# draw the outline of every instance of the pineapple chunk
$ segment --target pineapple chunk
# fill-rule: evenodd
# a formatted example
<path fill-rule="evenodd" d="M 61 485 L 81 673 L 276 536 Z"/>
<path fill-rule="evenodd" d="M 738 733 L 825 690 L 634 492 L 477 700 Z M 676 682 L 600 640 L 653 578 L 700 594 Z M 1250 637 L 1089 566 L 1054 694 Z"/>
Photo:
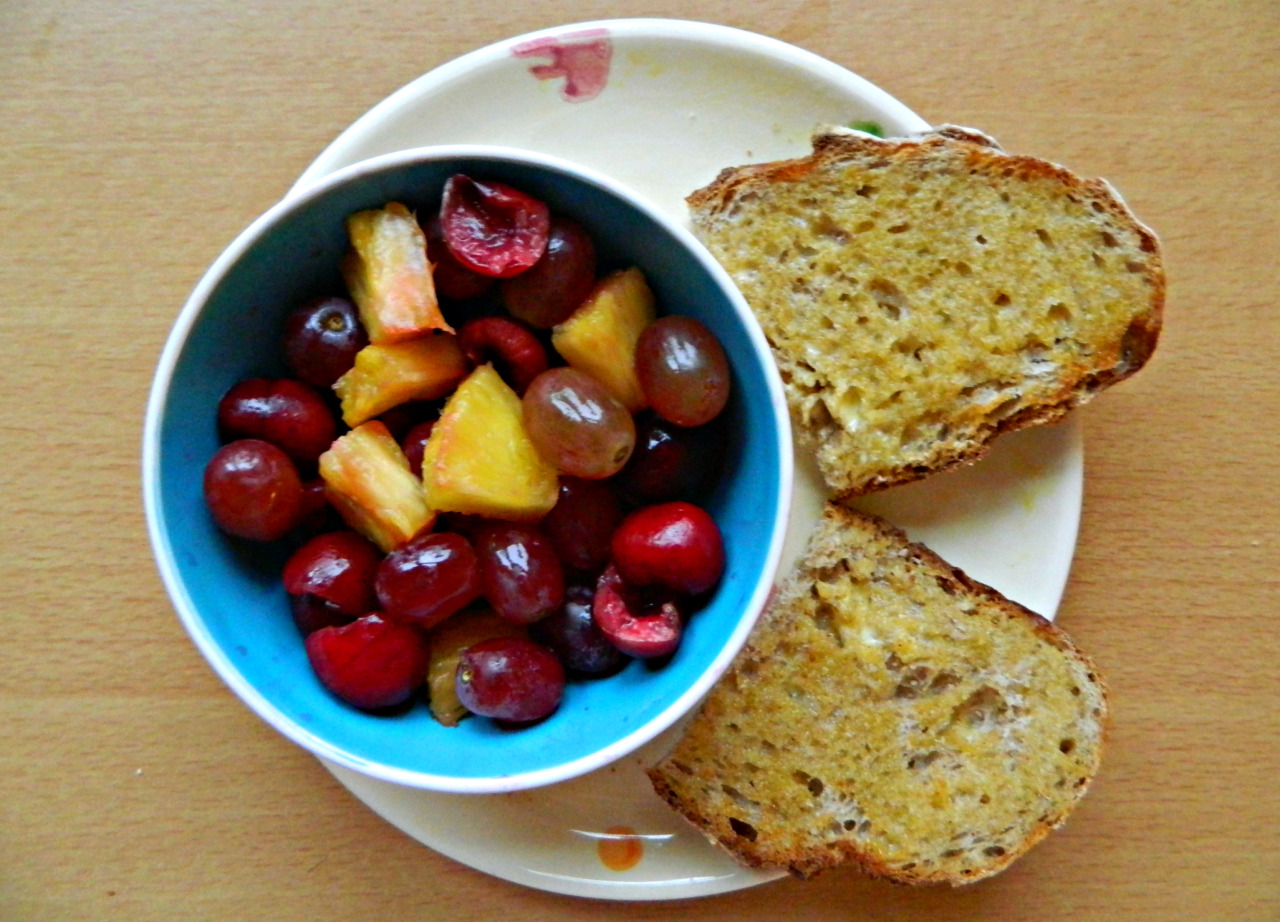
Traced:
<path fill-rule="evenodd" d="M 422 469 L 427 501 L 434 510 L 465 513 L 516 521 L 532 521 L 543 517 L 556 503 L 558 496 L 557 470 L 539 455 L 523 426 L 521 401 L 490 364 L 477 367 L 459 386 L 447 402 L 424 448 Z"/>
<path fill-rule="evenodd" d="M 341 401 L 343 421 L 354 427 L 402 403 L 413 400 L 432 400 L 447 395 L 469 370 L 469 364 L 454 335 L 441 333 L 395 343 L 368 345 L 357 354 L 353 368 L 339 378 L 333 387 Z"/>
<path fill-rule="evenodd" d="M 527 631 L 522 627 L 509 622 L 485 608 L 457 613 L 431 630 L 428 635 L 430 653 L 427 679 L 431 714 L 445 727 L 454 727 L 470 712 L 461 704 L 456 691 L 455 676 L 462 653 L 472 645 L 491 638 L 527 637 Z"/>
<path fill-rule="evenodd" d="M 572 366 L 592 376 L 601 383 L 633 413 L 645 408 L 647 403 L 635 371 L 636 344 L 642 332 L 655 318 L 655 299 L 640 270 L 631 268 L 613 273 L 602 279 L 587 298 L 569 318 L 553 328 L 552 343 L 557 352 Z"/>
<path fill-rule="evenodd" d="M 342 262 L 342 273 L 371 342 L 377 344 L 402 341 L 438 329 L 453 333 L 440 311 L 434 285 L 431 265 L 427 258 L 425 234 L 412 213 L 402 203 L 392 202 L 384 208 L 357 212 L 346 220 L 352 247 Z"/>
<path fill-rule="evenodd" d="M 414 475 L 401 448 L 382 422 L 374 420 L 362 424 L 335 440 L 319 460 L 319 473 L 325 484 L 326 496 L 350 526 L 373 542 L 384 552 L 389 552 L 434 524 L 435 514 L 428 504 L 420 482 Z"/>

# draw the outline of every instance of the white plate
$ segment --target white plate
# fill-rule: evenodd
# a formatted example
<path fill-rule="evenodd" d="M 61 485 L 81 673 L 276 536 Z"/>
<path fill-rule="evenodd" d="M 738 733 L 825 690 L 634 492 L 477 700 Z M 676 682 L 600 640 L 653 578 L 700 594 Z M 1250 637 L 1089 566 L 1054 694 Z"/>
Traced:
<path fill-rule="evenodd" d="M 893 134 L 925 130 L 927 123 L 892 97 L 831 62 L 776 40 L 720 26 L 668 20 L 614 20 L 561 27 L 500 42 L 439 67 L 382 101 L 338 137 L 300 177 L 294 191 L 343 166 L 374 155 L 425 144 L 477 142 L 527 148 L 571 159 L 615 177 L 681 220 L 687 220 L 683 198 L 725 166 L 801 155 L 815 126 L 873 119 Z M 743 870 L 701 838 L 653 794 L 642 769 L 670 744 L 674 729 L 621 762 L 564 784 L 504 795 L 451 795 L 416 790 L 378 781 L 326 762 L 328 769 L 360 800 L 407 834 L 449 857 L 503 879 L 558 893 L 619 900 L 669 899 L 709 895 L 761 884 L 779 875 Z M 1077 422 L 1034 429 L 1004 437 L 981 464 L 871 497 L 861 505 L 895 522 L 949 561 L 1047 617 L 1053 617 L 1064 588 L 1075 544 L 1083 475 L 1082 440 Z M 797 458 L 797 489 L 783 569 L 798 552 L 824 498 L 810 458 Z M 643 858 L 627 871 L 610 870 L 600 859 L 599 844 L 615 826 L 634 830 Z"/>

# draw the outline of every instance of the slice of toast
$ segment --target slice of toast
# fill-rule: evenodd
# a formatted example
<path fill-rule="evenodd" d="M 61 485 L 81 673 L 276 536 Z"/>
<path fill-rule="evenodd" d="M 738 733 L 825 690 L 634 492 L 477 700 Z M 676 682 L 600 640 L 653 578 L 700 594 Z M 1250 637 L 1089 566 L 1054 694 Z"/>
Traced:
<path fill-rule="evenodd" d="M 886 522 L 829 503 L 801 562 L 783 584 L 743 650 L 687 726 L 674 749 L 648 772 L 657 793 L 746 866 L 784 870 L 803 878 L 844 863 L 902 883 L 967 883 L 999 872 L 1062 822 L 1084 794 L 1099 767 L 1107 715 L 1106 690 L 1096 668 L 1058 627 L 957 570 Z"/>
<path fill-rule="evenodd" d="M 1154 350 L 1161 322 L 1166 283 L 1158 241 L 1104 180 L 1082 178 L 1043 160 L 1004 154 L 989 136 L 950 126 L 919 138 L 886 140 L 847 130 L 816 135 L 812 153 L 804 158 L 728 169 L 687 198 L 694 230 L 736 281 L 774 350 L 802 446 L 815 452 L 822 473 L 836 496 L 852 496 L 911 480 L 981 457 L 998 433 L 1055 420 L 1143 366 Z"/>

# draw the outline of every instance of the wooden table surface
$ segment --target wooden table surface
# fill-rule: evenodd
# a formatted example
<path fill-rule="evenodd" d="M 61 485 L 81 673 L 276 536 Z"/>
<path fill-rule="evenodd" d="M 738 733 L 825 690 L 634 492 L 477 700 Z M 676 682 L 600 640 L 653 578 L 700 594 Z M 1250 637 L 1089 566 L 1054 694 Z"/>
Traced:
<path fill-rule="evenodd" d="M 622 2 L 436 0 L 432 3 L 7 0 L 0 9 L 0 366 L 7 409 L 0 427 L 0 920 L 649 919 L 670 914 L 672 905 L 589 902 L 503 883 L 438 855 L 377 818 L 312 759 L 243 707 L 204 663 L 178 623 L 152 563 L 140 498 L 139 451 L 145 400 L 162 343 L 194 281 L 232 237 L 278 198 L 325 145 L 373 103 L 427 70 L 472 49 L 537 28 L 597 18 L 646 15 L 717 21 L 787 39 L 864 75 L 929 119 L 983 127 L 1013 151 L 1041 155 L 1111 180 L 1164 240 L 1170 285 L 1165 336 L 1151 366 L 1083 410 L 1087 471 L 1077 557 L 1058 619 L 1101 664 L 1113 685 L 1115 717 L 1109 753 L 1095 787 L 1069 823 L 1001 876 L 966 889 L 900 889 L 845 871 L 677 904 L 679 917 L 697 920 L 1280 919 L 1280 281 L 1280 155 L 1270 135 L 1280 121 L 1280 6 L 1273 0 L 861 0 L 769 0 Z"/>

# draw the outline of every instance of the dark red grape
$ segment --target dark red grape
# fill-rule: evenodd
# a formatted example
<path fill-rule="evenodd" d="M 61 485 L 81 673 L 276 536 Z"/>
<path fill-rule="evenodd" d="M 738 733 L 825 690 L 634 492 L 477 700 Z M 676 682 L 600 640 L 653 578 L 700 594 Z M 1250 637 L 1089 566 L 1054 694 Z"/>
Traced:
<path fill-rule="evenodd" d="M 725 554 L 722 536 L 713 518 L 704 510 L 688 502 L 675 501 L 639 509 L 631 513 L 615 531 L 612 542 L 613 560 L 622 577 L 629 583 L 638 587 L 655 585 L 690 595 L 698 595 L 710 589 L 720 580 L 725 568 Z"/>
<path fill-rule="evenodd" d="M 229 534 L 255 541 L 273 541 L 283 537 L 298 523 L 302 506 L 303 488 L 296 467 L 287 454 L 271 443 L 255 439 L 241 439 L 221 447 L 207 463 L 203 480 L 205 502 L 217 525 Z"/>
<path fill-rule="evenodd" d="M 652 413 L 646 413 L 637 418 L 637 440 L 632 456 L 617 478 L 617 487 L 625 497 L 639 504 L 652 504 L 677 499 L 696 500 L 712 483 L 722 464 L 725 442 L 724 434 L 716 422 L 699 427 L 682 427 L 671 423 Z"/>
<path fill-rule="evenodd" d="M 681 426 L 697 426 L 709 422 L 723 410 L 729 396 L 730 374 L 727 358 L 719 341 L 709 329 L 693 317 L 667 316 L 658 319 L 643 331 L 636 345 L 636 373 L 645 396 L 656 413 L 669 421 Z"/>
<path fill-rule="evenodd" d="M 258 378 L 240 381 L 223 395 L 217 409 L 217 421 L 221 435 L 226 440 L 246 438 L 261 439 L 276 445 L 297 462 L 313 462 L 329 448 L 337 434 L 337 422 L 330 407 L 316 390 L 303 382 L 291 379 L 272 379 Z"/>
<path fill-rule="evenodd" d="M 344 701 L 358 708 L 372 710 L 392 707 L 405 702 L 424 681 L 428 666 L 428 646 L 424 634 L 414 626 L 383 618 L 375 612 L 343 626 L 321 628 L 307 635 L 305 645 L 309 661 L 324 686 Z"/>
<path fill-rule="evenodd" d="M 570 219 L 552 215 L 547 244 L 542 257 L 525 272 L 501 282 L 500 291 L 504 305 L 511 315 L 535 328 L 548 329 L 566 319 L 583 301 L 595 285 L 596 263 L 594 244 L 584 228 Z"/>
<path fill-rule="evenodd" d="M 301 380 L 317 387 L 328 388 L 354 365 L 355 356 L 368 342 L 367 335 L 359 320 L 357 309 L 350 300 L 340 297 L 324 297 L 305 303 L 289 314 L 284 325 L 283 348 L 284 361 L 292 374 Z"/>
<path fill-rule="evenodd" d="M 500 720 L 523 723 L 538 720 L 550 714 L 559 706 L 565 687 L 565 671 L 553 653 L 535 642 L 522 638 L 495 638 L 472 645 L 461 656 L 456 674 L 455 685 L 459 700 L 472 713 Z"/>
<path fill-rule="evenodd" d="M 550 541 L 536 526 L 516 523 L 496 523 L 480 532 L 476 547 L 485 598 L 500 617 L 517 624 L 529 624 L 553 612 L 563 601 L 565 586 L 564 572 L 559 559 Z"/>
<path fill-rule="evenodd" d="M 462 535 L 446 532 L 435 532 L 418 536 L 388 554 L 379 565 L 375 579 L 375 593 L 388 617 L 412 623 L 423 629 L 430 628 L 480 597 L 482 586 L 476 554 L 470 542 Z"/>
<path fill-rule="evenodd" d="M 441 232 L 448 249 L 464 267 L 484 275 L 505 278 L 525 271 L 539 260 L 546 248 L 549 229 L 549 211 L 544 203 L 516 189 L 498 182 L 480 182 L 462 174 L 456 174 L 446 181 L 440 210 Z"/>
<path fill-rule="evenodd" d="M 596 379 L 572 367 L 556 367 L 538 376 L 529 387 L 522 400 L 522 415 L 526 431 L 541 455 L 566 474 L 591 479 L 608 477 L 620 470 L 630 456 L 635 442 L 634 420 L 624 406 Z"/>
<path fill-rule="evenodd" d="M 415 426 L 406 434 L 401 442 L 401 446 L 409 463 L 411 471 L 419 478 L 422 474 L 422 461 L 426 443 L 434 427 L 435 420 L 428 420 Z"/>
<path fill-rule="evenodd" d="M 605 635 L 593 618 L 592 612 L 595 590 L 591 586 L 573 585 L 566 590 L 564 602 L 555 612 L 530 627 L 531 638 L 552 650 L 569 673 L 589 677 L 601 677 L 613 674 L 623 667 L 629 659 Z"/>
<path fill-rule="evenodd" d="M 284 568 L 282 579 L 286 592 L 294 596 L 312 594 L 329 602 L 345 615 L 360 616 L 375 609 L 377 602 L 374 590 L 374 578 L 383 556 L 378 549 L 362 536 L 352 530 L 342 530 L 316 536 L 305 543 L 291 555 Z"/>
<path fill-rule="evenodd" d="M 606 565 L 610 556 L 612 535 L 623 516 L 624 510 L 618 497 L 607 481 L 583 479 L 566 476 L 560 478 L 559 497 L 555 506 L 543 519 L 541 525 L 563 563 L 569 568 L 594 575 Z"/>

